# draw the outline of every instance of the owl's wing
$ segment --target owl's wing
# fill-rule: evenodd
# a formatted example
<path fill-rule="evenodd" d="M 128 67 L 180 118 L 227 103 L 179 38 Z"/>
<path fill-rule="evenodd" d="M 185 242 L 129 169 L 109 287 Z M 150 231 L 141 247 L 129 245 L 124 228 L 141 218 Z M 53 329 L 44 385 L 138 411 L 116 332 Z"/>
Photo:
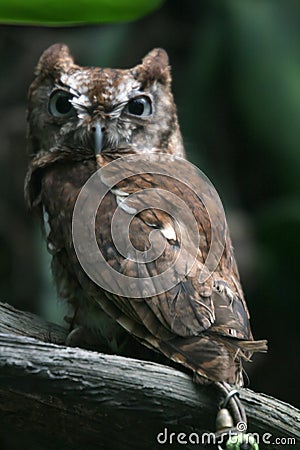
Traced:
<path fill-rule="evenodd" d="M 202 204 L 197 205 L 197 196 L 188 191 L 179 193 L 192 210 L 197 210 L 198 223 L 190 224 L 190 216 L 185 222 L 175 209 L 171 198 L 167 199 L 163 193 L 168 189 L 176 192 L 176 185 L 166 186 L 171 181 L 164 177 L 151 182 L 153 186 L 159 185 L 162 190 L 150 192 L 151 200 L 145 190 L 145 178 L 137 177 L 128 181 L 126 187 L 127 191 L 139 192 L 138 196 L 127 201 L 124 189 L 116 188 L 110 191 L 111 207 L 106 206 L 98 212 L 99 222 L 99 247 L 106 253 L 105 258 L 109 259 L 110 254 L 116 255 L 113 264 L 116 270 L 129 278 L 144 279 L 134 287 L 141 290 L 116 301 L 121 309 L 134 319 L 142 322 L 148 329 L 152 330 L 155 317 L 164 329 L 179 336 L 195 336 L 210 327 L 215 322 L 215 314 L 212 296 L 213 281 L 210 276 L 201 284 L 199 273 L 207 270 L 204 264 L 209 250 L 210 228 L 207 212 Z M 110 225 L 117 205 L 121 211 L 119 219 L 114 221 L 114 239 L 111 238 L 109 227 L 105 227 L 104 222 Z M 122 255 L 115 249 L 115 237 L 122 241 Z M 150 202 L 161 208 L 144 208 Z M 189 229 L 189 225 L 200 236 L 193 236 Z M 124 243 L 129 230 L 129 240 Z M 126 231 L 126 219 L 130 226 Z M 152 332 L 157 333 L 157 326 Z M 186 201 L 188 195 L 193 197 Z"/>
<path fill-rule="evenodd" d="M 206 250 L 190 254 L 186 248 L 181 256 L 181 241 L 175 237 L 175 225 L 172 232 L 170 224 L 165 229 L 162 225 L 164 221 L 163 214 L 155 210 L 150 213 L 161 218 L 155 223 L 157 233 L 151 236 L 151 249 L 164 248 L 161 254 L 156 260 L 146 263 L 129 258 L 121 260 L 116 268 L 124 275 L 146 280 L 136 285 L 140 291 L 133 292 L 131 297 L 116 296 L 115 301 L 121 309 L 134 319 L 144 324 L 153 334 L 157 334 L 159 329 L 170 332 L 178 336 L 185 337 L 197 336 L 206 330 L 212 329 L 220 335 L 247 339 L 251 337 L 249 326 L 248 312 L 244 305 L 244 300 L 236 290 L 231 280 L 233 274 L 228 266 L 228 280 L 225 274 L 219 270 L 213 274 L 209 274 L 205 281 L 201 282 L 200 276 L 207 271 L 203 254 Z M 147 221 L 143 212 L 131 220 L 130 236 L 132 247 L 145 250 L 149 245 L 149 235 L 154 229 L 153 223 L 149 225 L 149 212 L 146 210 Z M 165 289 L 164 277 L 170 282 L 171 288 Z M 158 294 L 150 296 L 151 288 Z M 166 221 L 170 218 L 166 214 Z M 162 281 L 158 278 L 162 275 Z"/>
<path fill-rule="evenodd" d="M 119 286 L 118 292 L 106 292 L 107 299 L 98 300 L 106 312 L 143 343 L 161 352 L 169 358 L 190 368 L 205 379 L 218 380 L 241 383 L 240 356 L 248 358 L 252 350 L 259 349 L 262 345 L 253 341 L 249 325 L 249 317 L 236 269 L 226 222 L 215 213 L 214 236 L 214 253 L 211 258 L 215 263 L 215 270 L 210 271 L 206 263 L 211 248 L 212 234 L 211 218 L 202 199 L 188 186 L 167 177 L 145 174 L 141 176 L 132 176 L 109 191 L 96 216 L 96 233 L 99 247 L 112 268 L 128 278 L 128 285 L 133 277 L 142 281 L 135 284 L 130 295 Z M 192 214 L 185 217 L 173 197 L 165 193 L 170 192 L 182 200 Z M 122 214 L 112 222 L 118 205 Z M 210 211 L 211 215 L 214 204 L 211 197 Z M 114 240 L 110 228 L 114 229 Z M 116 244 L 116 236 L 121 249 Z"/>

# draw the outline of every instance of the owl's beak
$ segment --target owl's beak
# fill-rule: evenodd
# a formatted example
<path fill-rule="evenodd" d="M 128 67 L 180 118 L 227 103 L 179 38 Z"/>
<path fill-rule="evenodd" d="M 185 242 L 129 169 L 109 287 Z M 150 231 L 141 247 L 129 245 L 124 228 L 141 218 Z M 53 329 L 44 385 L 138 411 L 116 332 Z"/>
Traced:
<path fill-rule="evenodd" d="M 94 146 L 95 154 L 97 155 L 101 153 L 102 148 L 103 144 L 103 140 L 104 128 L 101 124 L 102 123 L 97 123 L 93 126 L 92 130 L 94 134 Z"/>

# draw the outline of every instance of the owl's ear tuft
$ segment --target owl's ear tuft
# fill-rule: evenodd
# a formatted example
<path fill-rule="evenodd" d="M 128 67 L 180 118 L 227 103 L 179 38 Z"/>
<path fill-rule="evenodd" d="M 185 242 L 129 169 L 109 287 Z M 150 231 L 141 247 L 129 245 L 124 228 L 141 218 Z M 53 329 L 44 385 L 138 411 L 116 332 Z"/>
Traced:
<path fill-rule="evenodd" d="M 143 83 L 152 82 L 156 80 L 164 84 L 170 84 L 171 80 L 171 76 L 169 64 L 169 59 L 167 53 L 164 49 L 159 48 L 155 48 L 146 55 L 143 60 L 141 65 L 137 66 L 138 80 Z"/>
<path fill-rule="evenodd" d="M 68 46 L 64 44 L 59 43 L 51 46 L 43 52 L 38 62 L 35 72 L 36 76 L 42 75 L 46 75 L 51 72 L 52 73 L 67 71 L 74 64 L 74 60 L 70 53 Z"/>

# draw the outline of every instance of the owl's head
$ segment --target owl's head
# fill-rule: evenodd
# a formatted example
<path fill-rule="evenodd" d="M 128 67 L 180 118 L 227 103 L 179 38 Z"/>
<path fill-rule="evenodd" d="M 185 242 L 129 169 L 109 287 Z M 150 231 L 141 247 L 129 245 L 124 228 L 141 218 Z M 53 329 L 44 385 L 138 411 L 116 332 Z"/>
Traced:
<path fill-rule="evenodd" d="M 145 56 L 141 64 L 127 70 L 91 67 L 82 67 L 75 64 L 67 46 L 62 44 L 54 44 L 43 53 L 38 63 L 35 73 L 36 77 L 30 88 L 28 113 L 30 152 L 35 155 L 50 152 L 56 153 L 67 148 L 69 156 L 77 159 L 82 155 L 86 157 L 101 153 L 120 156 L 124 153 L 136 153 L 157 151 L 175 154 L 182 156 L 184 152 L 176 114 L 176 109 L 171 91 L 171 76 L 166 52 L 161 49 L 154 49 Z"/>

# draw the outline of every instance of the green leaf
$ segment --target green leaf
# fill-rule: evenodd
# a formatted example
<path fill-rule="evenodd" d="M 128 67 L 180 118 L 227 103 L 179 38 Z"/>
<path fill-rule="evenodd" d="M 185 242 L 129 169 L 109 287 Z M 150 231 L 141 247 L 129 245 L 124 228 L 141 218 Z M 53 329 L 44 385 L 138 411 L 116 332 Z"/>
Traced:
<path fill-rule="evenodd" d="M 14 24 L 62 25 L 60 26 L 69 25 L 110 22 L 129 21 L 137 19 L 149 13 L 159 7 L 163 2 L 163 0 L 0 0 L 0 22 Z"/>

